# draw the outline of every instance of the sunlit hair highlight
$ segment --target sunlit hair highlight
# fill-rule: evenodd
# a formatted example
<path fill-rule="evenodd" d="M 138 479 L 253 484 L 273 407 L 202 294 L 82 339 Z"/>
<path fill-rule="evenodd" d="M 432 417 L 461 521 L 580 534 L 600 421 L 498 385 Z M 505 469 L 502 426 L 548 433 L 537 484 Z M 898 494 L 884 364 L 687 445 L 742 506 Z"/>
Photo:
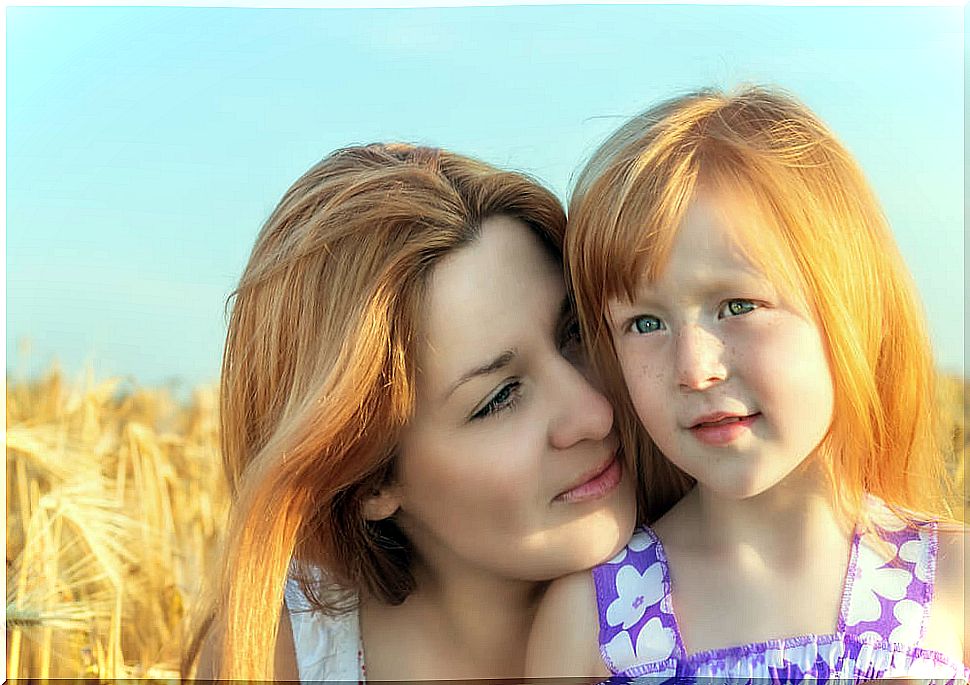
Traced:
<path fill-rule="evenodd" d="M 310 169 L 288 190 L 263 227 L 233 298 L 221 378 L 222 452 L 234 499 L 222 565 L 182 665 L 187 676 L 207 634 L 221 634 L 219 678 L 271 679 L 283 591 L 290 565 L 315 608 L 333 613 L 348 609 L 359 591 L 390 604 L 402 603 L 413 588 L 410 544 L 391 518 L 377 523 L 364 521 L 363 502 L 393 478 L 393 457 L 399 435 L 413 410 L 415 374 L 412 346 L 428 276 L 443 257 L 477 240 L 483 221 L 496 215 L 520 219 L 559 257 L 566 217 L 554 195 L 527 177 L 438 149 L 399 144 L 378 144 L 338 150 Z M 329 586 L 313 582 L 313 569 L 327 569 Z"/>
<path fill-rule="evenodd" d="M 835 393 L 834 419 L 819 449 L 843 512 L 858 517 L 864 492 L 874 494 L 908 517 L 949 517 L 947 479 L 938 436 L 933 359 L 916 290 L 878 202 L 857 163 L 823 123 L 794 97 L 775 89 L 749 87 L 731 95 L 708 89 L 669 100 L 631 119 L 596 151 L 580 175 L 571 201 L 565 249 L 567 270 L 576 299 L 580 324 L 594 363 L 606 380 L 617 403 L 617 422 L 626 447 L 639 454 L 641 502 L 650 519 L 662 514 L 693 484 L 690 478 L 666 460 L 640 426 L 623 382 L 607 322 L 607 302 L 615 298 L 632 300 L 640 279 L 651 282 L 662 270 L 685 212 L 698 190 L 732 193 L 752 202 L 760 221 L 739 231 L 740 246 L 780 289 L 801 303 L 819 324 L 828 352 Z"/>

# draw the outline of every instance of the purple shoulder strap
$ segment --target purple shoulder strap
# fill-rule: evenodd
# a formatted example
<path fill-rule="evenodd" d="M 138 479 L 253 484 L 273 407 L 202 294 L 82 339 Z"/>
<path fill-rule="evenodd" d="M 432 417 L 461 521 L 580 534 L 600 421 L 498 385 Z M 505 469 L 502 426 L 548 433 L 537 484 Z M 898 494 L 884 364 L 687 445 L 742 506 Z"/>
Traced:
<path fill-rule="evenodd" d="M 627 545 L 611 560 L 593 569 L 599 621 L 599 647 L 605 663 L 612 673 L 621 673 L 633 667 L 666 661 L 683 655 L 683 647 L 672 612 L 669 571 L 660 541 L 649 527 L 637 530 Z"/>
<path fill-rule="evenodd" d="M 937 550 L 937 526 L 935 522 L 919 522 L 907 521 L 895 515 L 878 498 L 870 497 L 871 531 L 856 535 L 849 568 L 847 572 L 845 593 L 838 631 L 869 641 L 880 640 L 915 646 L 920 644 L 924 636 L 933 595 Z"/>

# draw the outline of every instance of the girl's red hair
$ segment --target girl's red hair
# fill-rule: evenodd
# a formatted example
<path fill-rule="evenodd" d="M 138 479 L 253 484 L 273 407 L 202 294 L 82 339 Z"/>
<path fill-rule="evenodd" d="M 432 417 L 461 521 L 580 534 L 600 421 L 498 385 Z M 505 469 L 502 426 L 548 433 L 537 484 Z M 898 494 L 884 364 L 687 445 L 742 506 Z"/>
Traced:
<path fill-rule="evenodd" d="M 567 266 L 585 339 L 591 346 L 593 360 L 613 390 L 623 441 L 640 454 L 642 503 L 649 518 L 658 517 L 690 487 L 692 481 L 664 458 L 641 429 L 626 391 L 606 324 L 606 303 L 611 298 L 632 298 L 639 278 L 653 279 L 660 271 L 684 213 L 700 184 L 729 188 L 756 201 L 773 235 L 745 235 L 744 248 L 790 293 L 800 297 L 819 323 L 828 349 L 836 399 L 833 422 L 820 448 L 843 509 L 857 515 L 865 492 L 879 496 L 896 509 L 948 519 L 946 472 L 936 422 L 935 369 L 917 293 L 880 206 L 857 163 L 824 124 L 797 100 L 777 90 L 749 88 L 732 95 L 706 90 L 669 100 L 632 119 L 597 150 L 581 174 L 572 198 L 565 248 Z"/>

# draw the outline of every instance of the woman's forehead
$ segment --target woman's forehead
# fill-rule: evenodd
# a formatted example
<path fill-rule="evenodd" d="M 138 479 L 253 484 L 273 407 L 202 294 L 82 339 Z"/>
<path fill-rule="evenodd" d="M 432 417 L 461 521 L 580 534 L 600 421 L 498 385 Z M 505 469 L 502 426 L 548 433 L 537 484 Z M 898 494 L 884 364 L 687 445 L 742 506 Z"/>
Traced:
<path fill-rule="evenodd" d="M 561 314 L 565 293 L 561 268 L 531 229 L 515 219 L 498 217 L 484 222 L 478 239 L 445 258 L 435 267 L 426 290 L 419 330 L 419 367 L 425 376 L 436 384 L 445 383 L 511 349 L 522 349 L 537 335 L 549 335 Z"/>

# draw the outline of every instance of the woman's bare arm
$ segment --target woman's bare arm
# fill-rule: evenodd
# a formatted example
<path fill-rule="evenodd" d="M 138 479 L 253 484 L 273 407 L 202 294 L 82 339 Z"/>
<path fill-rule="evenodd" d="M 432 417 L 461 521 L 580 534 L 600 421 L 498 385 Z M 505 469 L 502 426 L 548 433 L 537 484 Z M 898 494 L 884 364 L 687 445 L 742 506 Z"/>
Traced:
<path fill-rule="evenodd" d="M 297 665 L 294 640 L 289 612 L 284 604 L 281 616 L 274 657 L 275 679 L 285 681 L 300 681 Z"/>

